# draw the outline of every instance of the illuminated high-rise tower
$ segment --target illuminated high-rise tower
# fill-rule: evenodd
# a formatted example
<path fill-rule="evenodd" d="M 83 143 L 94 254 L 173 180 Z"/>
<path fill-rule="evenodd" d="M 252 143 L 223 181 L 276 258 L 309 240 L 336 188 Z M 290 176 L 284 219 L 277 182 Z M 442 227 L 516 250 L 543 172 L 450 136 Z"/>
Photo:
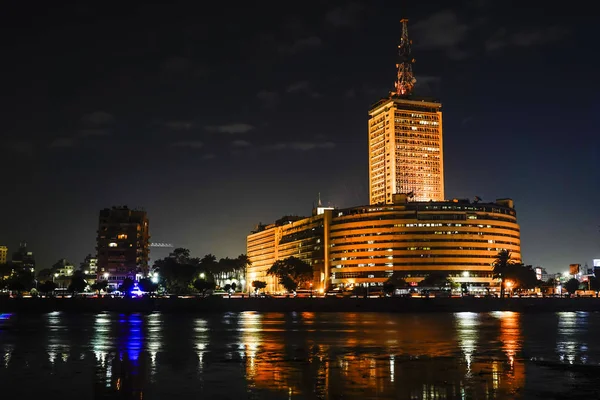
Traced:
<path fill-rule="evenodd" d="M 373 105 L 369 111 L 369 172 L 370 204 L 392 203 L 394 194 L 407 193 L 409 198 L 416 201 L 440 201 L 444 199 L 442 120 L 441 103 L 416 97 L 412 94 L 416 81 L 412 71 L 413 60 L 411 53 L 412 41 L 408 39 L 407 20 L 402 19 L 402 35 L 398 48 L 397 79 L 395 83 L 395 89 L 388 98 L 383 99 Z"/>

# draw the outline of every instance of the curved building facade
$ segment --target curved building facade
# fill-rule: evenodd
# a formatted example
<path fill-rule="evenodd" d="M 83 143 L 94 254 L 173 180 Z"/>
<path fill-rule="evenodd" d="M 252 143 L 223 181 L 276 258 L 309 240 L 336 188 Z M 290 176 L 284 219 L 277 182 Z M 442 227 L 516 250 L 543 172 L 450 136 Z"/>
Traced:
<path fill-rule="evenodd" d="M 395 272 L 399 272 L 408 282 L 417 282 L 434 272 L 444 273 L 453 281 L 474 286 L 488 287 L 494 283 L 492 277 L 493 263 L 499 251 L 505 249 L 510 251 L 516 261 L 520 261 L 520 230 L 511 200 L 500 200 L 495 203 L 479 204 L 466 201 L 444 202 L 411 202 L 399 205 L 368 206 L 339 210 L 331 222 L 330 237 L 330 259 L 333 284 L 382 283 Z"/>
<path fill-rule="evenodd" d="M 419 282 L 431 273 L 443 273 L 456 283 L 467 283 L 471 291 L 483 290 L 497 284 L 492 277 L 493 263 L 499 251 L 505 249 L 511 251 L 514 261 L 521 261 L 520 242 L 520 230 L 512 200 L 504 199 L 491 203 L 477 203 L 466 200 L 458 200 L 439 202 L 408 202 L 405 196 L 395 195 L 395 204 L 386 204 L 327 210 L 308 218 L 302 218 L 286 223 L 276 223 L 248 236 L 247 254 L 253 264 L 248 270 L 248 280 L 262 280 L 268 283 L 267 291 L 281 291 L 280 287 L 266 272 L 273 262 L 294 255 L 314 266 L 314 288 L 326 289 L 330 286 L 381 285 L 396 271 L 409 282 Z"/>

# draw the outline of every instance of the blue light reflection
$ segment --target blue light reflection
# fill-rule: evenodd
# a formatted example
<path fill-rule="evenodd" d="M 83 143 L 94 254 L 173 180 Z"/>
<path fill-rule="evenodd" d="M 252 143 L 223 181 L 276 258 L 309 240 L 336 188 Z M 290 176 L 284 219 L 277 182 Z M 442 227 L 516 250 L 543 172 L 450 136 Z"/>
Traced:
<path fill-rule="evenodd" d="M 140 314 L 131 314 L 129 315 L 121 314 L 119 320 L 120 327 L 119 332 L 119 357 L 122 361 L 125 356 L 129 360 L 135 365 L 136 365 L 143 347 L 142 318 Z"/>
<path fill-rule="evenodd" d="M 11 313 L 0 313 L 0 320 L 6 320 L 10 319 L 13 314 Z"/>

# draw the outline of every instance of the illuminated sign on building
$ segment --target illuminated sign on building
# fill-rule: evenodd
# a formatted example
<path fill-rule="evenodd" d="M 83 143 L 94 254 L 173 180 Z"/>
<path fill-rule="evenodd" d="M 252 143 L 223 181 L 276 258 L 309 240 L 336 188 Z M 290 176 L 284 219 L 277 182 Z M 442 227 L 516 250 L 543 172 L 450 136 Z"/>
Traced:
<path fill-rule="evenodd" d="M 537 267 L 535 268 L 536 278 L 537 280 L 541 280 L 542 278 L 542 269 L 541 267 Z"/>
<path fill-rule="evenodd" d="M 580 269 L 580 264 L 570 264 L 569 267 L 569 271 L 570 275 L 576 275 L 579 273 Z"/>
<path fill-rule="evenodd" d="M 593 266 L 596 267 L 600 267 L 600 259 L 594 259 L 593 262 Z"/>

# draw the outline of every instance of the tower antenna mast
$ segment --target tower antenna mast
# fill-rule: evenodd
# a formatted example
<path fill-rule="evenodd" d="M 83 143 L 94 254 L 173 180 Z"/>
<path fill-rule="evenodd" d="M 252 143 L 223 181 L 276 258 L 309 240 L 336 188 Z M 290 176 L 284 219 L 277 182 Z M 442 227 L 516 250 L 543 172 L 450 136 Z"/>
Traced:
<path fill-rule="evenodd" d="M 412 91 L 416 82 L 412 69 L 412 64 L 416 61 L 412 58 L 411 49 L 412 42 L 409 38 L 408 33 L 408 19 L 401 19 L 402 29 L 402 33 L 400 43 L 398 46 L 398 63 L 396 64 L 397 70 L 397 79 L 395 83 L 395 92 L 392 93 L 393 96 L 406 97 L 411 94 Z"/>

